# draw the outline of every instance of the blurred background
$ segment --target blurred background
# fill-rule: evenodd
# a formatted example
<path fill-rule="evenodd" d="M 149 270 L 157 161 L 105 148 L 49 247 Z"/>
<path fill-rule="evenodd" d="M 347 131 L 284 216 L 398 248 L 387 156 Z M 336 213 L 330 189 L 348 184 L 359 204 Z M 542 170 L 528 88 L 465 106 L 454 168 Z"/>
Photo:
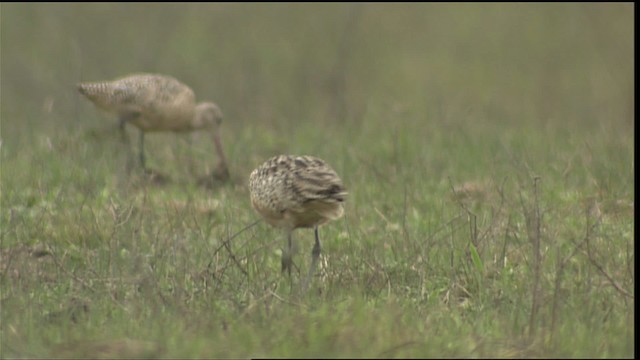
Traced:
<path fill-rule="evenodd" d="M 209 4 L 1 3 L 0 8 L 0 135 L 1 255 L 1 268 L 3 331 L 13 345 L 9 356 L 47 357 L 50 345 L 69 340 L 121 335 L 167 343 L 168 357 L 398 356 L 493 357 L 610 357 L 633 355 L 634 222 L 634 3 L 434 4 L 319 4 Z M 247 179 L 252 169 L 279 153 L 315 155 L 326 160 L 342 178 L 349 192 L 344 218 L 322 228 L 323 251 L 321 268 L 309 309 L 285 302 L 290 284 L 280 275 L 279 236 L 263 223 L 242 234 L 223 250 L 222 241 L 257 218 L 249 202 Z M 138 72 L 170 74 L 194 89 L 198 101 L 215 101 L 225 114 L 221 134 L 232 178 L 230 184 L 204 188 L 194 180 L 212 172 L 217 159 L 207 134 L 151 134 L 144 139 L 148 166 L 170 175 L 172 184 L 158 187 L 128 181 L 116 119 L 99 111 L 76 91 L 77 82 L 107 80 Z M 73 328 L 41 324 L 65 307 L 80 308 L 90 316 Z M 312 247 L 311 233 L 300 231 L 298 262 L 304 270 Z M 128 132 L 135 149 L 138 140 L 129 126 Z"/>
<path fill-rule="evenodd" d="M 39 135 L 65 133 L 97 126 L 105 121 L 75 90 L 75 82 L 111 79 L 135 72 L 155 72 L 173 75 L 193 88 L 199 99 L 217 101 L 225 113 L 228 142 L 234 152 L 234 141 L 262 135 L 282 142 L 280 151 L 316 151 L 319 145 L 304 149 L 291 138 L 281 139 L 279 134 L 300 135 L 295 129 L 311 125 L 322 132 L 313 133 L 322 140 L 332 126 L 358 137 L 371 122 L 392 129 L 399 124 L 419 123 L 426 140 L 431 123 L 455 132 L 470 122 L 483 124 L 482 128 L 491 131 L 525 126 L 563 128 L 595 124 L 604 131 L 617 127 L 628 129 L 633 126 L 633 4 L 249 4 L 2 4 L 2 84 L 1 128 L 4 151 L 13 152 Z M 249 146 L 278 146 L 260 143 Z"/>

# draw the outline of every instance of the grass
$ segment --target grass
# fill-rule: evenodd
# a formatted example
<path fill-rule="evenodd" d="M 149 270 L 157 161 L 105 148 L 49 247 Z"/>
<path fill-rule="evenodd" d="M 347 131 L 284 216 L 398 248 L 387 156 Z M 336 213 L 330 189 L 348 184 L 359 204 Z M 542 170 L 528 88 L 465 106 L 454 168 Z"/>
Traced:
<path fill-rule="evenodd" d="M 1 358 L 46 357 L 430 357 L 634 357 L 634 226 L 633 17 L 631 4 L 310 4 L 141 4 L 2 4 L 0 222 Z M 136 154 L 120 144 L 115 121 L 99 113 L 73 90 L 76 81 L 107 79 L 138 71 L 170 73 L 193 87 L 199 98 L 216 100 L 226 114 L 222 136 L 230 162 L 232 182 L 203 188 L 196 179 L 214 170 L 213 147 L 206 135 L 155 134 L 145 137 L 148 165 L 172 178 L 167 185 L 152 184 L 127 167 Z M 228 238 L 258 218 L 248 200 L 247 178 L 252 169 L 279 152 L 323 157 L 339 173 L 350 191 L 344 218 L 320 228 L 323 250 L 318 273 L 306 297 L 292 295 L 290 281 L 279 272 L 283 235 L 262 222 L 227 242 Z M 313 232 L 300 230 L 294 233 L 299 250 L 294 259 L 301 272 L 292 277 L 294 290 L 309 266 Z"/>

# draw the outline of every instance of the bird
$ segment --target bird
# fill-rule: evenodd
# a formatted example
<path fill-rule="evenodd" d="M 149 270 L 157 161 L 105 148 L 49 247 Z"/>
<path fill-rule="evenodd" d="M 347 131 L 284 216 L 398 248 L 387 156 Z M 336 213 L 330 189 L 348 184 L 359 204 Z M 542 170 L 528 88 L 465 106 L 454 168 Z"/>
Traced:
<path fill-rule="evenodd" d="M 339 176 L 324 160 L 313 156 L 280 155 L 270 158 L 250 173 L 249 183 L 250 197 L 252 206 L 261 217 L 271 226 L 282 229 L 286 232 L 286 243 L 282 253 L 281 263 L 283 272 L 287 271 L 290 277 L 292 261 L 292 232 L 299 228 L 314 228 L 315 242 L 312 252 L 312 260 L 307 278 L 303 284 L 303 291 L 306 290 L 315 270 L 321 250 L 318 227 L 330 221 L 338 219 L 344 215 L 344 205 L 348 192 Z"/>
<path fill-rule="evenodd" d="M 146 73 L 136 73 L 108 81 L 82 82 L 77 84 L 78 91 L 87 98 L 98 108 L 117 115 L 119 119 L 119 127 L 124 139 L 125 136 L 125 126 L 128 122 L 139 129 L 139 157 L 142 168 L 146 171 L 144 149 L 144 136 L 146 132 L 161 132 L 165 131 L 182 132 L 189 132 L 204 129 L 212 130 L 213 141 L 219 160 L 213 175 L 220 180 L 228 180 L 229 174 L 226 159 L 220 139 L 219 130 L 223 115 L 218 105 L 212 102 L 204 102 L 196 103 L 193 90 L 172 76 Z"/>

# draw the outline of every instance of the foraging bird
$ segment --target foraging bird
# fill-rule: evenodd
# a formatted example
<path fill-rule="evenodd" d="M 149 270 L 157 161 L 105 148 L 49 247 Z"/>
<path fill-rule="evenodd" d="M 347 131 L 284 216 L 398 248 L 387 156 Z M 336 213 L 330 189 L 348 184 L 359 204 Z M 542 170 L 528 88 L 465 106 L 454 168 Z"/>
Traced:
<path fill-rule="evenodd" d="M 318 226 L 341 217 L 344 213 L 343 203 L 347 195 L 347 191 L 338 175 L 326 162 L 316 157 L 308 156 L 278 155 L 268 160 L 251 173 L 249 183 L 251 202 L 254 209 L 272 226 L 284 229 L 287 233 L 287 243 L 282 254 L 282 271 L 287 270 L 290 274 L 292 262 L 292 231 L 298 228 L 314 228 L 315 236 L 315 244 L 312 251 L 312 261 L 308 275 L 303 287 L 305 291 L 313 274 L 321 251 L 318 230 Z"/>
<path fill-rule="evenodd" d="M 213 133 L 213 139 L 219 159 L 214 175 L 221 180 L 226 180 L 229 176 L 226 159 L 223 151 L 219 134 L 219 127 L 223 116 L 221 111 L 217 105 L 211 102 L 203 102 L 196 104 L 194 92 L 189 87 L 170 76 L 155 74 L 134 74 L 111 81 L 91 82 L 77 84 L 78 90 L 99 108 L 115 114 L 119 117 L 119 124 L 123 137 L 125 124 L 130 123 L 140 129 L 140 163 L 145 169 L 144 142 L 144 133 L 149 132 L 158 132 L 163 131 L 186 132 L 209 128 Z"/>

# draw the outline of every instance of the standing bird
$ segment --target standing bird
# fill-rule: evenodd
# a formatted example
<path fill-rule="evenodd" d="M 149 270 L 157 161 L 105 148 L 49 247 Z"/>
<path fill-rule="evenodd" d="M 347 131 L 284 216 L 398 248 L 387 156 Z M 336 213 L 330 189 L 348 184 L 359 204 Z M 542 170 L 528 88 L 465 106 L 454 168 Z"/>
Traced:
<path fill-rule="evenodd" d="M 321 249 L 318 231 L 318 226 L 341 217 L 344 212 L 343 203 L 347 195 L 347 191 L 338 175 L 328 164 L 319 158 L 308 156 L 278 155 L 268 160 L 251 173 L 249 183 L 250 195 L 253 208 L 272 226 L 285 229 L 287 233 L 287 243 L 282 254 L 282 271 L 291 272 L 292 258 L 292 231 L 298 228 L 314 228 L 315 236 L 315 244 L 312 251 L 312 261 L 307 278 L 303 286 L 305 291 L 315 270 Z"/>
<path fill-rule="evenodd" d="M 139 154 L 142 167 L 145 171 L 144 140 L 145 132 L 163 131 L 188 132 L 207 128 L 213 132 L 213 139 L 219 159 L 218 164 L 214 172 L 214 176 L 222 181 L 228 179 L 229 173 L 219 134 L 219 128 L 223 116 L 221 111 L 217 105 L 211 102 L 203 102 L 196 104 L 194 92 L 189 87 L 170 76 L 155 74 L 134 74 L 111 81 L 77 83 L 78 90 L 99 108 L 118 116 L 121 133 L 125 137 L 125 124 L 130 123 L 138 128 L 140 132 Z"/>

